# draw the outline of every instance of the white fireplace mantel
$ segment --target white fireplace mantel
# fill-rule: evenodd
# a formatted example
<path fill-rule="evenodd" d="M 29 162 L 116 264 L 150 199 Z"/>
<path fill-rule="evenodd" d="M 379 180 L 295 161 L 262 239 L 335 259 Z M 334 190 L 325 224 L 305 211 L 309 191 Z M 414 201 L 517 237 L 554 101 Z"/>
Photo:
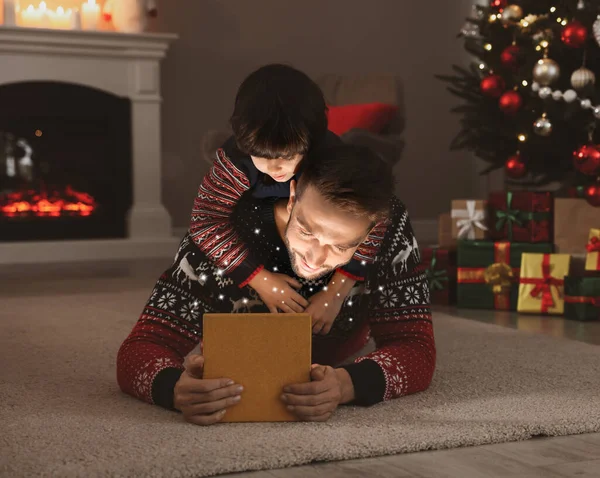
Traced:
<path fill-rule="evenodd" d="M 0 242 L 0 264 L 26 262 L 73 261 L 172 256 L 178 239 L 173 237 L 171 219 L 161 200 L 161 124 L 160 63 L 172 41 L 178 37 L 172 34 L 144 34 L 136 35 L 108 32 L 69 31 L 10 27 L 0 27 L 0 85 L 28 81 L 52 81 L 70 83 L 96 88 L 131 100 L 132 130 L 133 204 L 128 216 L 128 235 L 127 239 L 26 242 Z"/>

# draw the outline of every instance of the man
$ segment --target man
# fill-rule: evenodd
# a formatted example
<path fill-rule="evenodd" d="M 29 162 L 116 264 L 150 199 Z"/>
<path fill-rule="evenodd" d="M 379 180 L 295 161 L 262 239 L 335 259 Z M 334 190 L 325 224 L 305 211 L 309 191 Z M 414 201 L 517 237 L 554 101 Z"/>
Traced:
<path fill-rule="evenodd" d="M 288 274 L 302 297 L 310 297 L 330 286 L 340 287 L 336 295 L 343 303 L 328 335 L 313 337 L 313 365 L 310 383 L 292 384 L 282 391 L 282 399 L 300 419 L 316 421 L 327 420 L 341 403 L 368 405 L 424 390 L 429 386 L 435 367 L 435 348 L 426 278 L 406 209 L 393 195 L 392 169 L 367 148 L 339 144 L 310 155 L 298 184 L 292 184 L 290 199 L 268 200 L 246 197 L 239 202 L 233 220 L 239 236 L 265 266 L 275 273 Z M 186 420 L 205 426 L 220 421 L 228 408 L 243 400 L 243 386 L 226 379 L 202 380 L 203 357 L 191 354 L 184 368 L 184 358 L 202 339 L 202 314 L 206 312 L 268 312 L 255 292 L 247 287 L 239 288 L 206 258 L 186 235 L 171 267 L 159 279 L 138 322 L 119 350 L 117 364 L 118 381 L 123 391 L 145 401 L 182 412 Z M 343 283 L 327 285 L 337 267 L 350 261 L 355 251 L 382 218 L 388 218 L 386 233 L 374 263 L 368 266 L 365 284 L 348 291 Z M 362 349 L 372 336 L 377 350 L 345 365 L 338 365 Z"/>

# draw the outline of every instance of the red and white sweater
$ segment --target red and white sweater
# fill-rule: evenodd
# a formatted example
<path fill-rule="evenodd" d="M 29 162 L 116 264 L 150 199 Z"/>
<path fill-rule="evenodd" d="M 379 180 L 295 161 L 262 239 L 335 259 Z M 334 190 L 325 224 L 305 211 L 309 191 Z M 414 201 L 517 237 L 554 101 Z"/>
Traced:
<path fill-rule="evenodd" d="M 233 226 L 231 219 L 239 199 L 249 190 L 254 197 L 272 197 L 276 198 L 289 197 L 291 180 L 285 183 L 276 183 L 257 170 L 249 156 L 239 151 L 232 136 L 217 152 L 216 158 L 210 170 L 205 176 L 200 186 L 194 203 L 189 231 L 191 239 L 208 258 L 241 287 L 245 286 L 265 265 L 253 255 Z M 366 265 L 372 263 L 378 251 L 386 229 L 385 223 L 379 223 L 371 232 L 367 238 L 358 248 L 351 262 L 338 271 L 357 281 L 365 280 Z M 323 145 L 337 144 L 341 140 L 329 131 Z M 293 179 L 300 175 L 301 170 Z"/>
<path fill-rule="evenodd" d="M 368 405 L 425 390 L 430 384 L 435 368 L 436 353 L 429 300 L 429 288 L 407 212 L 403 204 L 394 199 L 390 223 L 375 262 L 368 266 L 365 282 L 357 284 L 345 301 L 328 336 L 313 336 L 313 362 L 335 366 L 360 350 L 371 336 L 375 340 L 376 350 L 344 366 L 351 376 L 356 392 L 356 404 Z M 269 312 L 256 294 L 250 287 L 240 288 L 197 248 L 189 234 L 183 240 L 173 264 L 158 280 L 137 323 L 120 348 L 117 360 L 117 378 L 122 391 L 144 401 L 172 409 L 174 387 L 183 369 L 184 357 L 202 340 L 202 315 L 206 312 Z M 294 275 L 285 246 L 278 235 L 274 224 L 272 201 L 242 200 L 233 221 L 240 237 L 267 268 L 295 277 L 302 285 L 300 293 L 308 298 L 328 283 L 331 274 L 316 280 L 305 280 Z"/>

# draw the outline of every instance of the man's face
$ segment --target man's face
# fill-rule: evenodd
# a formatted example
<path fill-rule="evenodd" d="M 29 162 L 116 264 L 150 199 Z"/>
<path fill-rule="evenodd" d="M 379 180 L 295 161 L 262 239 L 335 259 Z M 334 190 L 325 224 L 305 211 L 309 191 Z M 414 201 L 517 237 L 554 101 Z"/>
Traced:
<path fill-rule="evenodd" d="M 371 224 L 370 220 L 364 216 L 357 216 L 344 211 L 329 202 L 315 189 L 310 185 L 304 191 L 300 200 L 295 200 L 294 187 L 292 187 L 288 209 L 290 216 L 284 238 L 294 271 L 297 275 L 306 279 L 313 279 L 321 276 L 350 261 L 357 248 L 364 240 L 368 234 Z"/>
<path fill-rule="evenodd" d="M 269 159 L 252 156 L 251 157 L 255 167 L 261 172 L 270 176 L 277 182 L 287 182 L 293 177 L 303 157 L 302 155 L 295 155 L 294 157 L 287 159 L 283 158 Z"/>

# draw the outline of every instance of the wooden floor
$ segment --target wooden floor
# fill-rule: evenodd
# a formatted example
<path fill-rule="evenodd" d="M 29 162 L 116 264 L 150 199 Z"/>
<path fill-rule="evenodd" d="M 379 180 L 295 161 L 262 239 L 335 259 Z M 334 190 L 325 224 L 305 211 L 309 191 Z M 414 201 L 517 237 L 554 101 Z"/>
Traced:
<path fill-rule="evenodd" d="M 309 478 L 313 477 L 342 478 L 389 478 L 402 477 L 437 478 L 508 478 L 561 477 L 600 478 L 600 433 L 553 438 L 538 438 L 526 441 L 388 456 L 369 459 L 315 464 L 293 468 L 225 475 L 229 477 L 260 478 Z M 14 294 L 31 296 L 52 294 L 69 290 L 73 293 L 118 291 L 130 288 L 151 288 L 166 262 L 147 262 L 129 263 L 77 265 L 0 267 L 0 297 Z M 457 310 L 450 308 L 439 308 L 445 312 L 464 318 L 535 333 L 600 345 L 600 322 L 587 323 L 567 321 L 559 317 L 522 316 L 515 313 L 477 310 Z"/>

